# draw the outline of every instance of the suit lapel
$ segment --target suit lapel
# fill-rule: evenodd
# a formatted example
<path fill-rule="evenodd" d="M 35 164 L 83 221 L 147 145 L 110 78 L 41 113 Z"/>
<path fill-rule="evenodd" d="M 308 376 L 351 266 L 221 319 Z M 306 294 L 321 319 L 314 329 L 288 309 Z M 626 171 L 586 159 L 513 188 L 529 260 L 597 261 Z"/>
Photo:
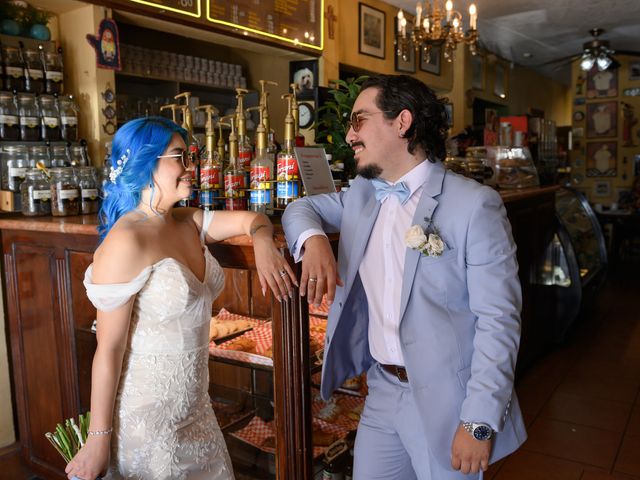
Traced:
<path fill-rule="evenodd" d="M 421 225 L 426 231 L 431 224 L 434 213 L 438 205 L 438 201 L 434 198 L 440 195 L 445 174 L 445 170 L 442 162 L 435 162 L 429 169 L 422 193 L 412 220 L 412 225 Z M 402 321 L 407 305 L 421 252 L 407 247 L 405 257 L 402 286 L 400 309 L 400 321 Z"/>

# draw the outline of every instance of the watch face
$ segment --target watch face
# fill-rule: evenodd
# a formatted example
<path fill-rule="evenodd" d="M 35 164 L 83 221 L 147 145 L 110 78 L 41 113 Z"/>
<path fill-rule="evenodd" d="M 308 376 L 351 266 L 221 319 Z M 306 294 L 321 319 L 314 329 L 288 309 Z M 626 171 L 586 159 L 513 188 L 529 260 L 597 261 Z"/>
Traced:
<path fill-rule="evenodd" d="M 479 425 L 474 428 L 473 433 L 474 438 L 478 440 L 486 440 L 490 438 L 492 433 L 491 429 L 487 426 L 483 425 Z"/>

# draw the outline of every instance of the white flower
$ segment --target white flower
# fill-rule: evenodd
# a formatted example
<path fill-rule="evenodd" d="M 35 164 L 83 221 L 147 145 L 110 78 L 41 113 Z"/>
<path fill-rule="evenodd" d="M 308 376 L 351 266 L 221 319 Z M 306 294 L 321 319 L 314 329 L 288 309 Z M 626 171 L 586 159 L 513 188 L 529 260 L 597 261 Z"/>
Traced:
<path fill-rule="evenodd" d="M 421 249 L 427 241 L 427 237 L 424 232 L 420 225 L 413 225 L 405 234 L 405 241 L 408 246 L 413 249 Z"/>
<path fill-rule="evenodd" d="M 445 245 L 441 238 L 436 234 L 430 234 L 427 243 L 426 248 L 429 256 L 439 256 L 443 253 Z"/>

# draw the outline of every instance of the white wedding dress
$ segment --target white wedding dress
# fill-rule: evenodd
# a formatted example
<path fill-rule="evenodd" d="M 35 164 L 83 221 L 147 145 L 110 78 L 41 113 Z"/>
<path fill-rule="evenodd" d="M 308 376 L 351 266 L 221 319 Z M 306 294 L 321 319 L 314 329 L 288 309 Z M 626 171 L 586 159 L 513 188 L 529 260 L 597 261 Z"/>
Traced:
<path fill-rule="evenodd" d="M 200 281 L 189 268 L 172 258 L 165 258 L 146 268 L 129 283 L 110 285 L 92 283 L 92 265 L 86 270 L 84 283 L 89 298 L 97 309 L 108 311 L 120 307 L 136 294 L 130 322 L 128 341 L 115 406 L 110 466 L 106 479 L 183 480 L 222 480 L 233 479 L 232 467 L 224 439 L 211 406 L 208 390 L 209 382 L 208 359 L 209 331 L 212 303 L 224 286 L 223 270 L 204 245 L 204 233 L 200 234 L 206 264 L 204 282 Z M 214 212 L 205 212 L 202 232 L 206 231 Z"/>

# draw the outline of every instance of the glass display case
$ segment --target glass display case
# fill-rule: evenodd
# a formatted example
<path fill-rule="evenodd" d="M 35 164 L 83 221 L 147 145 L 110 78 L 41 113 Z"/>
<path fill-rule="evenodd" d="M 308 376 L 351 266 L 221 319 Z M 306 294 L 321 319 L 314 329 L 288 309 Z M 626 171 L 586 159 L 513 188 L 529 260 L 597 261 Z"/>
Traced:
<path fill-rule="evenodd" d="M 557 224 L 555 234 L 547 248 L 537 272 L 537 284 L 554 287 L 556 299 L 556 317 L 554 325 L 554 339 L 561 342 L 579 314 L 594 297 L 595 291 L 600 288 L 604 280 L 607 264 L 607 258 L 604 237 L 598 220 L 584 195 L 570 187 L 563 187 L 556 192 L 555 207 Z"/>

